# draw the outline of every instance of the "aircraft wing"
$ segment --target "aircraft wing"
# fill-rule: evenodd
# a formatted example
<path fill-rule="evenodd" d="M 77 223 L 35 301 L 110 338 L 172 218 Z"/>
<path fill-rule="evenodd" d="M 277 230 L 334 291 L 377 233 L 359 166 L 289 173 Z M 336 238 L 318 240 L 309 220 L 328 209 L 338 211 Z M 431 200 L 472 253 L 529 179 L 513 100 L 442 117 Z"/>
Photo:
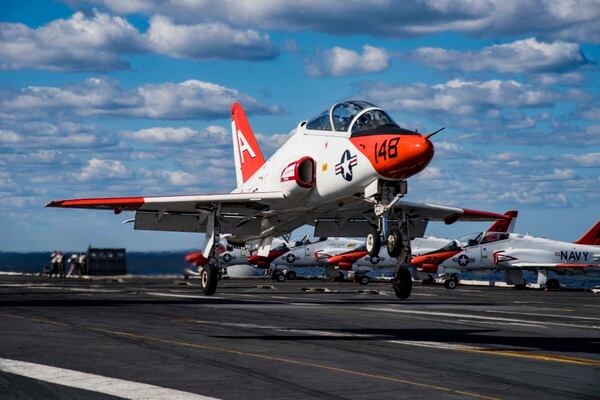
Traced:
<path fill-rule="evenodd" d="M 143 230 L 175 231 L 184 232 L 206 232 L 207 219 L 215 207 L 220 207 L 220 218 L 221 230 L 228 233 L 254 235 L 259 234 L 263 215 L 263 211 L 269 210 L 271 206 L 283 200 L 285 195 L 281 192 L 255 192 L 253 193 L 237 193 L 171 196 L 98 198 L 89 198 L 51 201 L 46 207 L 95 209 L 104 210 L 112 210 L 117 214 L 123 211 L 135 211 L 134 229 Z"/>
<path fill-rule="evenodd" d="M 471 209 L 440 205 L 428 203 L 418 203 L 401 201 L 397 203 L 396 208 L 405 209 L 412 218 L 420 218 L 428 220 L 443 221 L 447 224 L 451 224 L 459 220 L 464 221 L 493 221 L 507 219 L 505 215 L 490 212 Z"/>
<path fill-rule="evenodd" d="M 396 212 L 405 211 L 411 222 L 411 238 L 422 237 L 429 221 L 443 221 L 447 224 L 451 224 L 457 221 L 493 221 L 507 219 L 505 215 L 478 210 L 426 203 L 419 203 L 403 201 L 398 201 L 395 206 Z M 372 205 L 363 201 L 352 205 L 348 204 L 326 213 L 315 216 L 315 236 L 352 236 L 357 237 L 365 235 L 372 230 L 371 225 L 374 221 Z"/>

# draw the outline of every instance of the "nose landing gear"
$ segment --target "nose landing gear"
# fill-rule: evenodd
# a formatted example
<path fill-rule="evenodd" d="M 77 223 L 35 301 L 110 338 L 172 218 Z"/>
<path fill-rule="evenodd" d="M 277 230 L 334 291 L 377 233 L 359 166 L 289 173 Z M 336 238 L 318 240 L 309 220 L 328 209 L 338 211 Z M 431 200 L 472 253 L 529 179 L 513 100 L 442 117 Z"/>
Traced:
<path fill-rule="evenodd" d="M 366 249 L 370 257 L 378 257 L 381 245 L 384 240 L 390 257 L 397 258 L 399 266 L 392 281 L 394 292 L 398 298 L 405 299 L 409 297 L 412 290 L 412 277 L 406 266 L 410 259 L 411 249 L 410 243 L 409 220 L 407 213 L 402 209 L 399 214 L 395 210 L 395 206 L 398 202 L 407 192 L 407 181 L 393 182 L 376 180 L 365 189 L 365 198 L 373 204 L 377 224 L 373 223 L 373 230 L 366 236 Z M 393 227 L 389 227 L 391 221 Z"/>

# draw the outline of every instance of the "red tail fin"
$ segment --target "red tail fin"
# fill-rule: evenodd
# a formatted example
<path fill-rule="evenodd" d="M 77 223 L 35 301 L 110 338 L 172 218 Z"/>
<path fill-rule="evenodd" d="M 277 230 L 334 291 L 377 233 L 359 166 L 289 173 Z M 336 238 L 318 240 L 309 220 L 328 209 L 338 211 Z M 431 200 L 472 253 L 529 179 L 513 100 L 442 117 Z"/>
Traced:
<path fill-rule="evenodd" d="M 236 171 L 237 185 L 239 186 L 245 182 L 263 165 L 265 161 L 241 104 L 235 103 L 231 107 L 232 134 Z"/>
<path fill-rule="evenodd" d="M 589 245 L 600 245 L 600 221 L 597 221 L 595 225 L 579 239 L 573 243 L 576 244 Z"/>
<path fill-rule="evenodd" d="M 504 214 L 507 218 L 502 220 L 496 221 L 488 230 L 488 232 L 506 232 L 510 233 L 514 230 L 514 226 L 516 221 L 516 217 L 518 216 L 518 211 L 512 210 L 513 211 L 508 211 Z"/>

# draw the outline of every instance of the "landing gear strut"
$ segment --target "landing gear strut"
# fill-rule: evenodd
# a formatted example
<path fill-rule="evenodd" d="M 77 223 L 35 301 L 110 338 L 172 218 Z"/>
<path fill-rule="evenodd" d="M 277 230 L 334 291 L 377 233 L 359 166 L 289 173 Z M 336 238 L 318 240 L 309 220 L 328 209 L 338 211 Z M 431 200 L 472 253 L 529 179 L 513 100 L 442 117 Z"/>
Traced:
<path fill-rule="evenodd" d="M 220 236 L 219 216 L 220 212 L 220 205 L 216 204 L 207 217 L 207 230 L 205 238 L 205 248 L 203 252 L 203 256 L 208 259 L 208 263 L 201 268 L 200 275 L 201 288 L 204 294 L 210 296 L 216 292 L 217 284 L 219 279 L 220 271 L 219 257 L 216 254 L 216 247 L 219 242 Z"/>
<path fill-rule="evenodd" d="M 376 221 L 372 221 L 373 230 L 367 235 L 366 242 L 366 248 L 370 257 L 378 257 L 382 241 L 386 243 L 387 250 L 390 256 L 398 259 L 402 265 L 407 262 L 410 256 L 410 248 L 409 219 L 404 210 L 399 214 L 395 212 L 395 205 L 407 192 L 406 181 L 394 182 L 376 180 L 365 189 L 365 198 L 373 204 Z"/>

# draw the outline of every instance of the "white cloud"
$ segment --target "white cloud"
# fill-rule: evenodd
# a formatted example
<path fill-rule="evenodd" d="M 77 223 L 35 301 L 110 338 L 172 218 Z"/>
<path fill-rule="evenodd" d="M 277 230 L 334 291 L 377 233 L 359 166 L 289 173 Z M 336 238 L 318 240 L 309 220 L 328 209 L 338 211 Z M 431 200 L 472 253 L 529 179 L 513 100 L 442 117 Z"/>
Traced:
<path fill-rule="evenodd" d="M 362 53 L 343 48 L 337 46 L 323 52 L 319 52 L 311 56 L 307 66 L 306 71 L 309 76 L 340 76 L 382 71 L 389 67 L 390 54 L 384 49 L 364 44 Z"/>
<path fill-rule="evenodd" d="M 78 11 L 67 19 L 58 19 L 35 29 L 19 23 L 0 23 L 0 70 L 13 70 L 27 68 L 32 68 L 62 71 L 106 71 L 129 68 L 129 63 L 121 57 L 129 53 L 154 52 L 168 56 L 180 58 L 184 57 L 202 60 L 211 59 L 248 59 L 255 60 L 270 59 L 278 55 L 278 51 L 267 34 L 250 29 L 238 29 L 221 22 L 209 22 L 190 25 L 173 24 L 169 17 L 161 16 L 154 16 L 146 33 L 142 33 L 121 16 L 114 16 L 94 10 L 91 16 Z"/>
<path fill-rule="evenodd" d="M 467 81 L 459 79 L 454 79 L 442 84 L 438 84 L 430 86 L 424 84 L 402 85 L 393 85 L 382 83 L 369 83 L 362 86 L 361 95 L 389 109 L 429 112 L 440 112 L 452 114 L 466 115 L 490 109 L 512 107 L 516 108 L 549 106 L 559 99 L 558 94 L 548 90 L 540 89 L 511 80 Z"/>
<path fill-rule="evenodd" d="M 0 129 L 0 143 L 9 144 L 13 144 L 18 143 L 22 141 L 22 139 L 20 135 L 14 132 Z"/>
<path fill-rule="evenodd" d="M 107 178 L 126 178 L 130 173 L 127 167 L 119 160 L 105 160 L 94 158 L 89 160 L 87 165 L 77 174 L 75 176 L 77 180 L 82 181 L 103 180 Z"/>
<path fill-rule="evenodd" d="M 145 44 L 139 32 L 122 17 L 112 16 L 95 11 L 92 16 L 87 16 L 80 12 L 76 12 L 68 19 L 58 19 L 36 29 L 32 29 L 22 24 L 14 23 L 0 23 L 0 69 L 9 70 L 28 68 L 38 68 L 62 71 L 103 71 L 126 68 L 129 64 L 121 58 L 121 54 L 143 51 Z"/>
<path fill-rule="evenodd" d="M 585 80 L 585 76 L 578 72 L 568 72 L 566 73 L 547 73 L 539 74 L 534 77 L 534 80 L 544 85 L 554 85 L 558 84 L 573 85 L 581 83 Z"/>
<path fill-rule="evenodd" d="M 248 29 L 244 30 L 233 28 L 221 22 L 213 22 L 190 25 L 179 25 L 173 24 L 170 18 L 162 16 L 153 16 L 150 21 L 150 26 L 147 32 L 147 38 L 152 49 L 158 53 L 180 58 L 185 57 L 197 59 L 269 59 L 277 56 L 278 52 L 267 34 Z"/>
<path fill-rule="evenodd" d="M 539 41 L 534 38 L 529 38 L 506 44 L 489 46 L 477 51 L 461 51 L 447 50 L 442 48 L 426 47 L 419 48 L 412 52 L 410 57 L 423 64 L 440 69 L 457 69 L 465 71 L 482 71 L 487 70 L 505 73 L 540 72 L 553 72 L 570 70 L 588 63 L 578 44 L 561 41 L 549 43 Z"/>
<path fill-rule="evenodd" d="M 231 139 L 229 131 L 221 126 L 211 125 L 201 131 L 198 131 L 188 127 L 173 128 L 171 127 L 156 127 L 144 129 L 132 132 L 124 132 L 123 136 L 129 139 L 145 142 L 162 143 L 174 143 L 174 144 L 194 142 L 205 142 L 206 145 L 210 145 L 228 143 Z"/>
<path fill-rule="evenodd" d="M 475 2 L 470 0 L 442 1 L 401 0 L 368 0 L 344 2 L 321 0 L 299 0 L 292 2 L 281 0 L 223 0 L 216 2 L 208 0 L 149 0 L 130 2 L 111 0 L 63 0 L 76 7 L 83 4 L 101 5 L 118 13 L 130 14 L 139 13 L 150 15 L 161 14 L 170 16 L 177 21 L 192 23 L 220 20 L 235 26 L 259 29 L 302 31 L 309 30 L 343 35 L 354 34 L 369 34 L 400 37 L 425 35 L 448 31 L 460 32 L 478 36 L 496 37 L 500 35 L 513 35 L 532 34 L 536 36 L 578 41 L 600 42 L 600 29 L 597 22 L 600 17 L 600 9 L 597 0 L 574 1 L 570 0 L 483 0 Z"/>
<path fill-rule="evenodd" d="M 74 114 L 80 116 L 118 116 L 138 118 L 181 119 L 207 119 L 228 117 L 231 104 L 237 101 L 241 102 L 248 112 L 265 113 L 278 113 L 282 110 L 277 106 L 267 106 L 252 97 L 233 89 L 216 84 L 192 79 L 178 83 L 148 84 L 129 89 L 122 88 L 117 82 L 106 78 L 88 78 L 84 82 L 58 87 L 31 86 L 12 92 L 0 93 L 0 116 L 9 119 L 38 116 Z"/>

